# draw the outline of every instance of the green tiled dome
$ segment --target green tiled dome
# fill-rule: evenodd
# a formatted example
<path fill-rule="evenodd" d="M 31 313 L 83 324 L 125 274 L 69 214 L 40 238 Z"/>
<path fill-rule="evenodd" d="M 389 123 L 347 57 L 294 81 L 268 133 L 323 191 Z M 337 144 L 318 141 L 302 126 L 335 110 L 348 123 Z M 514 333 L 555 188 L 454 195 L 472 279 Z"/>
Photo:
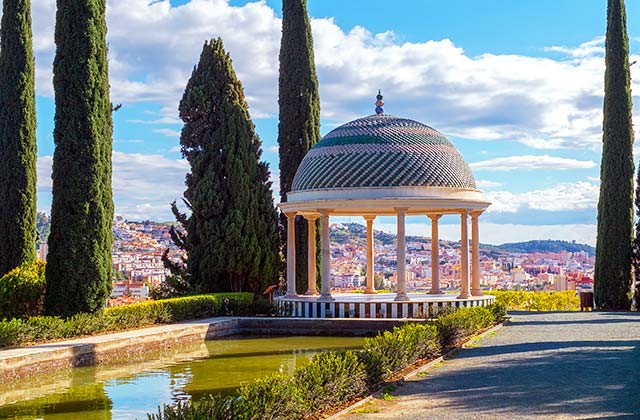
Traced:
<path fill-rule="evenodd" d="M 301 163 L 294 178 L 292 191 L 300 191 L 339 188 L 415 186 L 422 187 L 444 187 L 462 189 L 476 189 L 474 177 L 468 165 L 452 143 L 436 130 L 418 122 L 385 114 L 377 114 L 354 120 L 335 129 L 329 133 L 309 151 Z"/>

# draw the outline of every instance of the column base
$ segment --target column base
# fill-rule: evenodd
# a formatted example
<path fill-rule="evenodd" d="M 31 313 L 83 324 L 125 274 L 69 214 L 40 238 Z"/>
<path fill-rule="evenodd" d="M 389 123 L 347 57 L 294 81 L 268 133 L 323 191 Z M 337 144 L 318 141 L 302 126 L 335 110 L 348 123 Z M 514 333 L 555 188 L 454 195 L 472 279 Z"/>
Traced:
<path fill-rule="evenodd" d="M 330 295 L 321 295 L 318 299 L 318 301 L 323 302 L 328 302 L 336 300 L 329 294 Z"/>
<path fill-rule="evenodd" d="M 481 289 L 475 289 L 477 290 L 472 290 L 471 295 L 474 296 L 483 296 L 484 294 Z"/>
<path fill-rule="evenodd" d="M 376 294 L 378 293 L 375 289 L 371 289 L 369 290 L 365 289 L 364 294 Z"/>
<path fill-rule="evenodd" d="M 402 293 L 397 293 L 395 299 L 394 297 L 394 301 L 408 301 L 410 300 L 406 292 Z"/>
<path fill-rule="evenodd" d="M 307 290 L 304 295 L 307 296 L 317 296 L 318 294 L 317 290 Z"/>
<path fill-rule="evenodd" d="M 433 294 L 434 295 L 438 294 L 442 294 L 441 290 L 431 290 L 427 293 L 429 294 Z"/>
<path fill-rule="evenodd" d="M 296 298 L 299 296 L 296 293 L 292 292 L 287 292 L 284 296 L 285 299 Z"/>
<path fill-rule="evenodd" d="M 457 296 L 457 299 L 468 299 L 470 296 L 468 292 L 463 292 L 465 293 L 459 293 L 461 294 Z"/>

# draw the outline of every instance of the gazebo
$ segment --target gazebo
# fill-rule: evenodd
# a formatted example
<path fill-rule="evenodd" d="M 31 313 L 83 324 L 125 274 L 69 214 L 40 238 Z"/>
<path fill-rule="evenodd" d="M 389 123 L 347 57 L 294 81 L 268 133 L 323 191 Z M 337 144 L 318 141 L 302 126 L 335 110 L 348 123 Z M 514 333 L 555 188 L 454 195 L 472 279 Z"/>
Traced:
<path fill-rule="evenodd" d="M 276 299 L 278 306 L 292 316 L 312 318 L 337 317 L 375 318 L 420 317 L 436 312 L 437 308 L 486 305 L 494 301 L 494 297 L 482 294 L 480 282 L 478 218 L 490 204 L 477 188 L 470 168 L 453 144 L 438 131 L 419 122 L 386 114 L 383 110 L 383 97 L 378 93 L 375 114 L 349 122 L 331 131 L 306 154 L 296 173 L 291 190 L 280 207 L 288 221 L 287 256 L 287 295 Z M 367 236 L 366 288 L 363 294 L 332 294 L 329 222 L 331 216 L 362 216 L 366 222 Z M 431 221 L 431 254 L 432 286 L 428 293 L 419 294 L 407 293 L 405 216 L 423 215 Z M 397 216 L 397 290 L 395 294 L 377 293 L 374 288 L 374 259 L 373 224 L 377 216 Z M 440 289 L 438 220 L 447 213 L 460 216 L 461 248 L 461 289 L 458 295 L 443 294 Z M 321 222 L 321 290 L 319 295 L 316 286 L 316 246 L 315 229 L 308 229 L 308 289 L 304 295 L 297 295 L 295 288 L 295 217 L 305 217 L 311 227 L 319 218 Z M 468 220 L 471 219 L 471 264 L 469 264 Z"/>

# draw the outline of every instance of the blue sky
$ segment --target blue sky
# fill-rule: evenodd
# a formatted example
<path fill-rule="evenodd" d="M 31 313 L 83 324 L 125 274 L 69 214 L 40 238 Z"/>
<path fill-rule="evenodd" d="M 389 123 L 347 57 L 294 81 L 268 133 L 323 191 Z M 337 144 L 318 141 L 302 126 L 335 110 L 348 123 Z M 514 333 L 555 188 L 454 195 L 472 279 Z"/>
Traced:
<path fill-rule="evenodd" d="M 600 155 L 604 60 L 603 55 L 606 0 L 452 0 L 447 2 L 431 0 L 309 0 L 322 102 L 322 134 L 351 119 L 373 113 L 374 95 L 379 87 L 385 96 L 387 113 L 412 118 L 436 128 L 452 140 L 469 163 L 479 185 L 494 204 L 483 217 L 482 240 L 491 243 L 552 238 L 594 243 Z M 132 219 L 170 220 L 169 203 L 181 196 L 187 164 L 180 158 L 177 104 L 205 39 L 221 36 L 234 61 L 235 69 L 244 85 L 252 115 L 264 145 L 264 158 L 269 162 L 277 182 L 277 61 L 280 33 L 281 1 L 252 2 L 241 0 L 108 1 L 110 68 L 113 102 L 124 105 L 114 116 L 114 193 L 117 214 Z M 32 2 L 36 61 L 39 163 L 39 209 L 48 211 L 50 204 L 50 168 L 53 151 L 53 92 L 51 84 L 51 65 L 55 50 L 53 39 L 55 0 Z M 637 52 L 640 41 L 640 3 L 627 2 L 632 55 Z M 460 238 L 455 218 L 444 219 L 443 236 L 450 239 Z M 415 234 L 428 234 L 427 219 L 410 218 L 409 231 Z M 393 219 L 380 219 L 376 227 L 394 230 Z"/>

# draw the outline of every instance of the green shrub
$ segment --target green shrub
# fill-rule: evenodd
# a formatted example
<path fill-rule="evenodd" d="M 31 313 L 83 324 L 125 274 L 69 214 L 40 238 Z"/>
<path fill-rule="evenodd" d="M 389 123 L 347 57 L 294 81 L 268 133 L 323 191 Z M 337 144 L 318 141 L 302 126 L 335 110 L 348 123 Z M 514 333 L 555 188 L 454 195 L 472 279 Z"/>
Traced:
<path fill-rule="evenodd" d="M 357 352 L 352 351 L 330 352 L 317 354 L 309 363 L 295 370 L 294 380 L 303 394 L 306 403 L 305 412 L 309 414 L 349 401 L 365 393 L 368 389 L 367 374 L 365 367 Z"/>
<path fill-rule="evenodd" d="M 451 344 L 503 319 L 505 312 L 504 307 L 496 304 L 486 307 L 478 307 L 459 310 L 442 316 L 432 324 L 408 324 L 380 334 L 373 338 L 365 339 L 364 348 L 360 351 L 331 352 L 318 354 L 305 365 L 296 368 L 292 377 L 282 374 L 277 374 L 257 380 L 241 388 L 238 395 L 208 397 L 197 403 L 189 402 L 175 406 L 165 406 L 159 409 L 157 414 L 148 414 L 148 420 L 176 420 L 235 419 L 245 420 L 270 419 L 297 419 L 312 417 L 317 413 L 364 395 L 376 389 L 382 379 L 389 378 L 421 358 L 433 358 L 441 353 L 441 342 Z M 446 334 L 446 340 L 441 334 Z"/>
<path fill-rule="evenodd" d="M 393 331 L 386 331 L 372 338 L 365 338 L 363 349 L 365 361 L 370 380 L 376 383 L 383 379 L 389 378 L 420 359 L 433 357 L 440 352 L 439 342 L 437 336 L 437 330 L 434 325 L 408 324 L 401 327 L 394 327 Z"/>
<path fill-rule="evenodd" d="M 0 348 L 10 346 L 69 338 L 106 332 L 111 332 L 154 325 L 194 319 L 233 314 L 245 314 L 252 310 L 253 295 L 249 293 L 219 293 L 145 302 L 110 308 L 93 314 L 85 313 L 80 313 L 66 319 L 49 316 L 35 316 L 23 321 L 15 319 L 0 321 Z"/>
<path fill-rule="evenodd" d="M 236 418 L 244 420 L 281 420 L 298 419 L 303 417 L 305 404 L 303 400 L 303 394 L 293 378 L 285 374 L 278 373 L 273 375 L 258 379 L 249 384 L 242 387 L 239 392 L 238 403 L 238 408 L 236 413 Z"/>
<path fill-rule="evenodd" d="M 45 280 L 45 271 L 46 263 L 41 261 L 37 261 L 34 263 L 26 263 L 12 270 L 0 278 L 0 319 L 25 318 L 32 316 L 41 315 L 43 308 L 44 296 L 46 283 Z"/>
<path fill-rule="evenodd" d="M 18 345 L 21 341 L 21 332 L 23 329 L 23 321 L 19 319 L 11 319 L 11 320 L 0 322 L 0 348 L 14 346 Z"/>
<path fill-rule="evenodd" d="M 577 311 L 580 307 L 579 297 L 575 291 L 545 292 L 521 291 L 512 291 L 494 290 L 487 293 L 496 296 L 496 303 L 503 305 L 509 310 L 544 311 Z"/>
<path fill-rule="evenodd" d="M 187 419 L 194 420 L 209 420 L 213 419 L 220 420 L 233 420 L 237 418 L 236 414 L 238 410 L 236 398 L 230 398 L 217 395 L 202 398 L 199 403 L 194 403 L 190 401 L 184 402 L 179 402 L 175 405 L 164 405 L 158 408 L 158 414 L 147 414 L 148 420 L 183 420 Z"/>
<path fill-rule="evenodd" d="M 494 325 L 502 319 L 496 319 L 496 312 L 501 313 L 500 309 L 494 309 L 493 305 L 486 307 L 461 308 L 452 313 L 439 317 L 435 322 L 440 340 L 440 345 L 444 348 L 450 347 L 460 340 L 472 335 L 476 333 L 480 330 Z"/>

